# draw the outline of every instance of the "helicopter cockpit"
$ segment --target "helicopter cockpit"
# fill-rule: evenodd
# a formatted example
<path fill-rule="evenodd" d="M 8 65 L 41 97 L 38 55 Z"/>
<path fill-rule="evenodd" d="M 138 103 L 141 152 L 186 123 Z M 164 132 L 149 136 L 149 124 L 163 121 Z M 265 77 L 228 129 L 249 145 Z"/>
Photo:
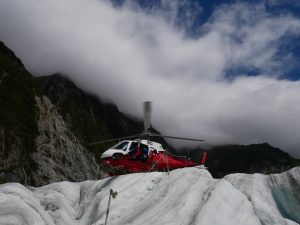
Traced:
<path fill-rule="evenodd" d="M 136 152 L 138 146 L 140 145 L 140 148 L 144 157 L 146 158 L 152 150 L 153 151 L 160 152 L 164 152 L 164 150 L 161 144 L 154 142 L 146 140 L 125 140 L 121 142 L 120 142 L 104 152 L 101 156 L 101 158 L 104 158 L 111 157 L 116 154 L 127 155 L 134 155 Z"/>

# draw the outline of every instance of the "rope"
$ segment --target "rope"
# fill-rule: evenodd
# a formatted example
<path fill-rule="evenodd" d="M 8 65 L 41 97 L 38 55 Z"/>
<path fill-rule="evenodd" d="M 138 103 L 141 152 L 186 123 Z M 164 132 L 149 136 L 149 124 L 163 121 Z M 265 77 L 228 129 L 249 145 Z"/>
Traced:
<path fill-rule="evenodd" d="M 163 155 L 163 153 L 160 157 L 150 169 L 146 172 L 145 172 L 143 176 L 139 178 L 134 182 L 122 189 L 117 193 L 120 193 L 124 191 L 135 184 L 142 179 L 152 171 L 152 170 L 157 164 L 161 159 Z"/>
<path fill-rule="evenodd" d="M 115 191 L 115 195 L 114 197 L 118 196 L 116 195 L 124 191 L 135 184 L 142 179 L 152 171 L 157 164 L 162 158 L 162 157 L 165 153 L 160 156 L 160 157 L 147 172 L 145 172 L 143 176 L 137 179 L 137 180 L 130 184 L 126 186 L 124 186 L 126 187 L 120 190 L 122 191 L 116 192 Z M 100 191 L 103 193 L 110 191 L 112 189 L 106 189 L 104 190 Z"/>

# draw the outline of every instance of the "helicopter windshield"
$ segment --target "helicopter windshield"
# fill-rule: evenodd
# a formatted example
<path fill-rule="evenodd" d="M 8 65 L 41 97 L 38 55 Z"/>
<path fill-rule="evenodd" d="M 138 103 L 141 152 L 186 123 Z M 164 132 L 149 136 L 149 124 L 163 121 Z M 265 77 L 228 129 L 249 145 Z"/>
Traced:
<path fill-rule="evenodd" d="M 127 147 L 129 143 L 130 142 L 121 142 L 121 143 L 117 145 L 114 147 L 112 148 L 114 149 L 126 151 Z"/>

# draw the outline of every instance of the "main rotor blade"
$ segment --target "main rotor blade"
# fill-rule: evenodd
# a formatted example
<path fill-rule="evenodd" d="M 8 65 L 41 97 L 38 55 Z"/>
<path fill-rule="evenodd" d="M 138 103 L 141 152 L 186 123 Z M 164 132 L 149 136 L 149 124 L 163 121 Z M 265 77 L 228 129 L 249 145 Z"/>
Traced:
<path fill-rule="evenodd" d="M 144 102 L 144 133 L 147 133 L 150 128 L 151 124 L 151 114 L 152 106 L 152 102 L 148 101 Z"/>
<path fill-rule="evenodd" d="M 191 141 L 204 141 L 206 140 L 197 139 L 187 138 L 181 137 L 171 136 L 156 134 L 152 133 L 148 135 L 152 136 L 156 136 L 165 138 L 174 139 L 184 140 Z"/>
<path fill-rule="evenodd" d="M 109 139 L 104 140 L 95 142 L 88 143 L 85 145 L 90 145 L 88 146 L 93 145 L 103 143 L 116 141 L 125 139 L 129 138 L 140 137 L 140 135 L 133 135 L 131 136 L 126 136 L 117 138 Z"/>

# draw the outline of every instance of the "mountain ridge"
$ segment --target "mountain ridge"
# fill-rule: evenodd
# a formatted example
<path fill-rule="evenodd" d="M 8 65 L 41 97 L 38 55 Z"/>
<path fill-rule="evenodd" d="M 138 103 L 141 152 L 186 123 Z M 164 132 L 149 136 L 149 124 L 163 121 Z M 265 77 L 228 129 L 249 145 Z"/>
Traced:
<path fill-rule="evenodd" d="M 261 144 L 240 145 L 234 144 L 214 146 L 210 147 L 207 151 L 207 166 L 214 178 L 221 178 L 228 174 L 237 173 L 246 173 L 250 174 L 255 173 L 270 174 L 275 173 L 279 173 L 300 165 L 300 160 L 292 157 L 286 152 L 278 148 L 274 147 L 267 143 L 259 143 Z M 205 149 L 195 149 L 188 153 L 190 157 L 199 162 L 201 154 Z"/>

